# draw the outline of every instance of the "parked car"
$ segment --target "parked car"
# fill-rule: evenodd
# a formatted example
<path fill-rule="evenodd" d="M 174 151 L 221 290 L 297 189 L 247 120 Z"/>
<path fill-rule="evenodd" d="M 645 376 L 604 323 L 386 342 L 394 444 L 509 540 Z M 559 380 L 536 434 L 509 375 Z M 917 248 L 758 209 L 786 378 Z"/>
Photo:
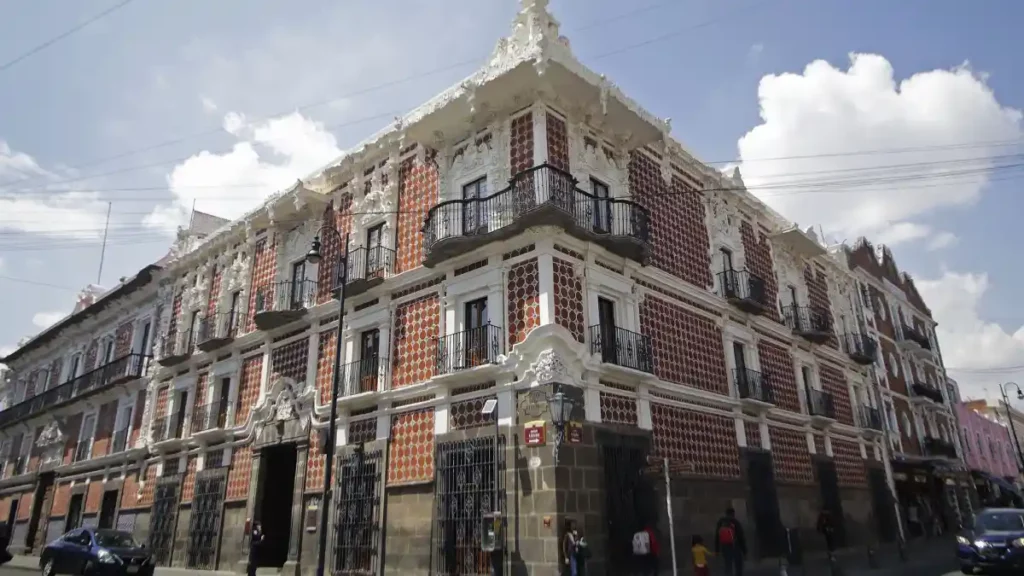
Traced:
<path fill-rule="evenodd" d="M 45 547 L 40 556 L 40 566 L 43 576 L 70 574 L 90 576 L 152 576 L 155 568 L 150 554 L 143 544 L 138 543 L 129 532 L 108 529 L 80 528 L 67 533 Z"/>
<path fill-rule="evenodd" d="M 957 537 L 958 549 L 957 553 L 962 573 L 967 574 L 979 574 L 997 571 L 1012 571 L 1019 574 L 1024 568 L 1024 510 L 1009 508 L 987 508 L 978 513 L 973 526 L 966 527 Z"/>

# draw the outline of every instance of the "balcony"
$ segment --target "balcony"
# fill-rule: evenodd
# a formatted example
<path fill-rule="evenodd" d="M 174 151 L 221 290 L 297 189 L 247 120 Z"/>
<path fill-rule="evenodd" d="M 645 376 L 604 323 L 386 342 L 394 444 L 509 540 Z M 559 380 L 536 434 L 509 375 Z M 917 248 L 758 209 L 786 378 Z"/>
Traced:
<path fill-rule="evenodd" d="M 810 389 L 807 394 L 808 404 L 808 411 L 812 421 L 812 425 L 819 427 L 827 427 L 836 421 L 836 413 L 833 394 L 822 390 Z"/>
<path fill-rule="evenodd" d="M 595 325 L 590 327 L 591 343 L 591 354 L 599 354 L 603 363 L 615 365 L 646 373 L 654 373 L 653 358 L 653 351 L 650 337 L 615 326 Z"/>
<path fill-rule="evenodd" d="M 9 469 L 11 473 L 10 476 L 17 476 L 26 473 L 27 469 L 28 457 L 24 456 L 20 456 L 7 461 L 7 466 L 5 467 L 5 471 Z"/>
<path fill-rule="evenodd" d="M 883 423 L 881 413 L 878 408 L 867 406 L 858 406 L 857 412 L 858 426 L 866 431 L 883 432 Z"/>
<path fill-rule="evenodd" d="M 373 246 L 368 248 L 361 247 L 349 252 L 345 288 L 347 296 L 357 296 L 381 284 L 394 273 L 396 254 L 394 250 L 381 246 Z"/>
<path fill-rule="evenodd" d="M 877 355 L 877 343 L 865 334 L 855 333 L 849 333 L 842 336 L 842 342 L 843 348 L 847 355 L 855 362 L 862 365 L 870 365 L 875 362 Z"/>
<path fill-rule="evenodd" d="M 739 398 L 747 408 L 752 408 L 757 412 L 762 412 L 772 407 L 774 403 L 773 393 L 767 377 L 760 372 L 747 369 L 733 369 L 733 378 Z"/>
<path fill-rule="evenodd" d="M 718 274 L 719 287 L 721 286 L 722 296 L 733 305 L 747 313 L 756 314 L 763 314 L 772 307 L 768 300 L 765 280 L 747 270 L 726 270 Z"/>
<path fill-rule="evenodd" d="M 488 324 L 487 325 L 462 331 L 444 336 L 437 339 L 437 361 L 435 374 L 440 375 L 451 374 L 465 370 L 497 363 L 499 357 L 504 351 L 503 346 L 504 340 L 501 327 Z"/>
<path fill-rule="evenodd" d="M 228 403 L 217 400 L 194 409 L 191 418 L 190 430 L 193 437 L 202 443 L 207 444 L 222 439 L 226 434 L 225 428 L 226 424 Z"/>
<path fill-rule="evenodd" d="M 927 399 L 939 404 L 944 404 L 944 399 L 940 390 L 935 387 L 923 382 L 916 382 L 912 384 L 911 388 L 915 396 Z"/>
<path fill-rule="evenodd" d="M 72 462 L 75 463 L 87 460 L 90 458 L 92 445 L 92 440 L 85 440 L 77 442 L 75 449 Z"/>
<path fill-rule="evenodd" d="M 179 364 L 191 357 L 195 346 L 195 342 L 191 331 L 179 332 L 175 331 L 168 332 L 160 343 L 157 349 L 156 360 L 161 366 L 168 367 L 174 366 Z"/>
<path fill-rule="evenodd" d="M 783 309 L 785 323 L 794 333 L 813 343 L 820 344 L 825 343 L 832 335 L 831 317 L 829 311 L 813 306 L 802 306 L 790 305 Z"/>
<path fill-rule="evenodd" d="M 285 280 L 264 285 L 256 289 L 255 298 L 254 322 L 258 330 L 271 330 L 298 320 L 306 314 L 309 308 L 315 304 L 317 295 L 317 283 L 310 280 Z"/>
<path fill-rule="evenodd" d="M 376 356 L 351 362 L 342 367 L 342 379 L 339 392 L 340 396 L 349 396 L 386 390 L 390 383 L 390 364 L 387 357 Z"/>
<path fill-rule="evenodd" d="M 113 434 L 111 446 L 109 453 L 111 454 L 123 452 L 127 449 L 130 432 L 129 428 L 127 427 L 117 431 Z"/>
<path fill-rule="evenodd" d="M 195 343 L 200 351 L 207 352 L 218 349 L 232 342 L 237 335 L 239 320 L 245 317 L 244 313 L 237 310 L 226 312 L 218 312 L 204 316 L 198 322 L 198 335 Z"/>
<path fill-rule="evenodd" d="M 151 437 L 152 447 L 159 452 L 164 452 L 173 450 L 182 441 L 183 421 L 176 413 L 175 415 L 158 418 L 153 421 L 151 432 Z"/>
<path fill-rule="evenodd" d="M 12 406 L 0 412 L 0 428 L 40 414 L 44 412 L 105 390 L 115 385 L 124 383 L 143 377 L 148 369 L 150 356 L 138 354 L 128 354 L 91 371 Z"/>
<path fill-rule="evenodd" d="M 508 187 L 484 198 L 470 198 L 441 202 L 430 209 L 423 229 L 426 254 L 423 265 L 432 267 L 443 261 L 469 252 L 484 245 L 510 238 L 532 227 L 550 225 L 561 227 L 569 234 L 586 241 L 592 241 L 621 256 L 642 262 L 646 261 L 650 253 L 650 235 L 649 212 L 636 202 L 619 198 L 600 198 L 581 190 L 572 175 L 547 164 L 522 171 L 513 177 Z"/>
<path fill-rule="evenodd" d="M 957 454 L 955 445 L 951 443 L 936 437 L 926 436 L 924 439 L 924 446 L 926 454 L 933 457 L 940 457 L 952 459 L 957 459 Z"/>
<path fill-rule="evenodd" d="M 901 324 L 901 336 L 900 343 L 907 351 L 919 355 L 926 355 L 931 353 L 931 344 L 927 336 L 917 330 L 913 327 L 906 324 Z"/>

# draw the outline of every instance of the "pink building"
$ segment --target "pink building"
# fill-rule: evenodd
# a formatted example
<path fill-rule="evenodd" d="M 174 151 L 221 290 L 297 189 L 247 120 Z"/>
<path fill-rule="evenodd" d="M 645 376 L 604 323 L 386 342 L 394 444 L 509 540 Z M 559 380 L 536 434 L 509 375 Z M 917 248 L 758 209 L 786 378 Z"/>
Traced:
<path fill-rule="evenodd" d="M 1017 475 L 1017 466 L 1015 450 L 1009 433 L 1006 427 L 974 411 L 961 402 L 956 406 L 963 442 L 965 460 L 969 468 L 985 472 L 997 477 L 1015 479 Z"/>

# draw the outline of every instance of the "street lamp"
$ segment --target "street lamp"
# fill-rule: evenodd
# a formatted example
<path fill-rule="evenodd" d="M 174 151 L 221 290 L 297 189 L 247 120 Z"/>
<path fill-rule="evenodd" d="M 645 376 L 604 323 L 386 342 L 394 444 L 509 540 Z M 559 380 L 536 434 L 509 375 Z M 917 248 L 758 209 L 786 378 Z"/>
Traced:
<path fill-rule="evenodd" d="M 571 419 L 572 413 L 576 406 L 576 400 L 564 393 L 560 384 L 556 384 L 555 392 L 548 398 L 548 402 L 551 419 L 556 432 L 553 450 L 553 459 L 555 464 L 558 465 L 559 451 L 559 447 L 565 440 L 565 428 L 567 424 Z"/>
<path fill-rule="evenodd" d="M 339 312 L 330 402 L 330 413 L 325 450 L 325 470 L 322 493 L 321 514 L 319 525 L 319 542 L 317 554 L 316 576 L 323 576 L 325 572 L 327 537 L 327 530 L 329 518 L 329 509 L 332 493 L 331 487 L 335 444 L 337 412 L 337 401 L 343 356 L 342 337 L 342 322 L 344 317 L 345 297 L 345 285 L 347 278 L 349 236 L 347 232 L 343 237 L 334 227 L 322 226 L 313 240 L 309 251 L 306 256 L 306 261 L 315 265 L 321 262 L 321 247 L 320 234 L 325 233 L 333 234 L 339 241 L 343 241 L 344 253 L 336 263 L 339 267 L 338 273 L 330 275 L 330 280 L 337 280 Z"/>
<path fill-rule="evenodd" d="M 1017 436 L 1007 394 L 1007 388 L 1010 387 L 1017 389 L 1017 396 L 1018 400 L 1024 400 L 1024 392 L 1019 385 L 1014 382 L 1006 382 L 999 387 L 1002 394 L 1004 405 L 1005 405 L 1011 433 L 1016 446 L 1019 462 L 1019 470 L 1024 470 L 1024 454 L 1021 450 L 1021 446 Z"/>

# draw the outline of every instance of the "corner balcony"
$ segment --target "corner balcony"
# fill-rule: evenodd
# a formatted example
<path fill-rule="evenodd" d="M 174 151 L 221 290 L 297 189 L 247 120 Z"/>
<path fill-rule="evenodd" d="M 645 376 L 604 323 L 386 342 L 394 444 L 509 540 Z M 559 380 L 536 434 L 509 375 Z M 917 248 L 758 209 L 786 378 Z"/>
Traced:
<path fill-rule="evenodd" d="M 387 390 L 390 386 L 390 363 L 388 357 L 378 356 L 353 361 L 342 366 L 342 380 L 339 384 L 339 395 L 344 397 Z"/>
<path fill-rule="evenodd" d="M 349 252 L 346 274 L 346 296 L 358 296 L 381 284 L 394 274 L 394 269 L 396 258 L 396 251 L 382 246 L 374 246 L 370 247 L 361 247 Z"/>
<path fill-rule="evenodd" d="M 865 334 L 855 333 L 850 333 L 842 336 L 842 342 L 843 348 L 847 355 L 855 362 L 862 365 L 869 365 L 874 363 L 877 357 L 877 343 Z"/>
<path fill-rule="evenodd" d="M 911 387 L 915 397 L 924 398 L 932 401 L 938 404 L 944 404 L 944 399 L 940 390 L 935 387 L 923 382 L 914 382 Z"/>
<path fill-rule="evenodd" d="M 226 435 L 227 403 L 219 400 L 195 408 L 192 413 L 190 427 L 191 435 L 202 444 L 210 444 L 223 439 Z"/>
<path fill-rule="evenodd" d="M 600 355 L 601 361 L 606 364 L 611 364 L 641 372 L 654 373 L 653 356 L 651 337 L 614 326 L 595 325 L 590 327 L 591 343 L 591 353 Z"/>
<path fill-rule="evenodd" d="M 752 314 L 763 314 L 772 308 L 768 300 L 765 280 L 746 270 L 726 270 L 718 274 L 719 285 L 723 296 L 728 302 L 743 311 Z"/>
<path fill-rule="evenodd" d="M 138 354 L 128 354 L 62 384 L 12 406 L 0 412 L 0 428 L 41 414 L 49 410 L 109 389 L 115 385 L 122 384 L 144 377 L 148 371 L 150 356 Z"/>
<path fill-rule="evenodd" d="M 769 410 L 774 403 L 773 393 L 767 377 L 760 372 L 747 369 L 733 369 L 733 379 L 739 397 L 745 408 L 760 413 Z"/>
<path fill-rule="evenodd" d="M 255 294 L 254 322 L 257 329 L 265 331 L 274 329 L 298 320 L 307 314 L 309 308 L 315 305 L 317 294 L 317 283 L 309 280 L 297 280 L 293 279 L 266 284 L 257 288 Z"/>
<path fill-rule="evenodd" d="M 199 320 L 196 347 L 203 352 L 208 352 L 218 349 L 231 343 L 238 333 L 238 326 L 240 319 L 245 317 L 244 313 L 237 310 L 226 312 L 217 312 L 213 314 L 204 316 Z"/>
<path fill-rule="evenodd" d="M 956 459 L 957 455 L 955 445 L 949 442 L 936 437 L 926 436 L 924 439 L 924 450 L 928 456 Z"/>
<path fill-rule="evenodd" d="M 180 364 L 190 358 L 195 348 L 195 341 L 191 331 L 183 332 L 169 331 L 162 340 L 157 348 L 156 359 L 161 366 L 170 367 Z"/>
<path fill-rule="evenodd" d="M 615 254 L 644 263 L 651 253 L 649 211 L 635 201 L 619 198 L 600 198 L 581 190 L 572 175 L 546 163 L 516 174 L 507 187 L 487 197 L 452 200 L 439 203 L 429 210 L 423 230 L 426 255 L 423 264 L 430 267 L 488 244 L 508 239 L 532 227 L 549 225 L 561 227 L 572 236 L 599 244 Z"/>
<path fill-rule="evenodd" d="M 504 341 L 501 327 L 489 324 L 463 331 L 437 338 L 437 357 L 435 374 L 440 375 L 452 374 L 483 366 L 497 364 L 500 355 L 504 353 L 503 345 Z"/>
<path fill-rule="evenodd" d="M 859 426 L 863 431 L 875 433 L 881 433 L 884 428 L 881 413 L 878 408 L 867 406 L 857 406 L 857 421 Z"/>
<path fill-rule="evenodd" d="M 836 412 L 833 394 L 822 390 L 810 389 L 807 394 L 808 406 L 808 411 L 811 418 L 812 427 L 824 428 L 830 426 L 836 421 Z"/>
<path fill-rule="evenodd" d="M 926 356 L 931 354 L 931 344 L 927 336 L 918 331 L 914 327 L 903 324 L 901 326 L 900 346 L 910 353 L 920 356 Z"/>
<path fill-rule="evenodd" d="M 791 305 L 784 308 L 783 312 L 785 324 L 797 335 L 813 343 L 820 344 L 827 342 L 832 335 L 831 317 L 829 311 L 815 306 L 801 306 Z"/>

